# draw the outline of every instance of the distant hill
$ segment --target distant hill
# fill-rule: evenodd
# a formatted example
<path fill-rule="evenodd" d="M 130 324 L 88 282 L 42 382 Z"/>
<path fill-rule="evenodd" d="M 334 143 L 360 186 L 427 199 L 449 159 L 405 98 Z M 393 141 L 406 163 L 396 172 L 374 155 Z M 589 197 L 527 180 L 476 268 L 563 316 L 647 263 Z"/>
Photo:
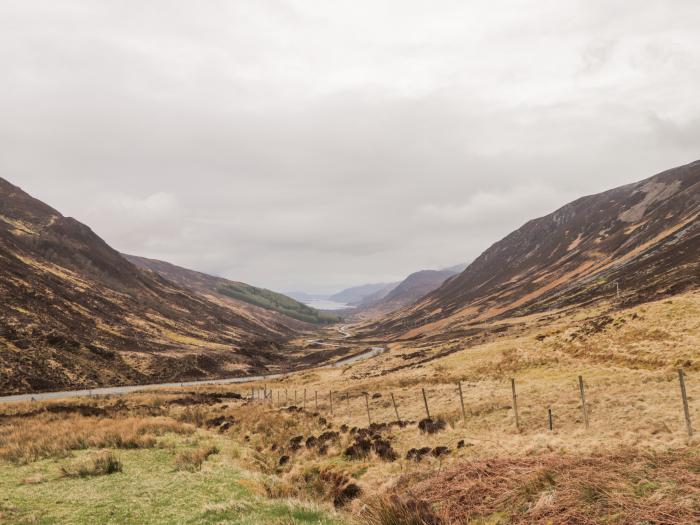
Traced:
<path fill-rule="evenodd" d="M 297 334 L 292 321 L 277 314 L 265 316 L 251 315 L 249 307 L 234 308 L 220 304 L 151 272 L 141 270 L 114 250 L 88 227 L 33 198 L 19 188 L 0 178 L 0 337 L 0 393 L 164 381 L 273 370 L 285 362 L 278 350 L 280 344 Z"/>
<path fill-rule="evenodd" d="M 377 315 L 394 311 L 410 305 L 440 286 L 448 279 L 457 275 L 457 271 L 448 270 L 423 270 L 410 274 L 406 279 L 384 290 L 381 295 L 376 294 L 365 299 L 358 307 L 368 314 Z"/>
<path fill-rule="evenodd" d="M 292 319 L 312 324 L 324 324 L 336 322 L 342 319 L 339 316 L 317 310 L 282 294 L 243 283 L 226 279 L 187 269 L 162 261 L 130 255 L 123 256 L 140 268 L 150 270 L 184 287 L 206 294 L 210 294 L 248 304 L 279 313 Z M 260 315 L 259 310 L 256 315 Z"/>
<path fill-rule="evenodd" d="M 358 305 L 371 296 L 375 296 L 381 292 L 393 289 L 398 283 L 374 283 L 348 288 L 329 297 L 329 299 L 336 302 L 354 305 Z"/>
<path fill-rule="evenodd" d="M 700 160 L 659 174 L 645 180 L 579 199 L 546 216 L 530 221 L 489 248 L 462 272 L 414 304 L 382 319 L 372 328 L 383 332 L 428 331 L 434 322 L 436 331 L 448 323 L 452 330 L 471 323 L 590 303 L 604 299 L 614 300 L 622 306 L 666 297 L 700 285 Z M 619 285 L 620 299 L 616 298 Z"/>
<path fill-rule="evenodd" d="M 414 302 L 442 285 L 448 279 L 457 275 L 457 272 L 450 270 L 422 270 L 411 274 L 391 291 L 381 302 L 387 304 L 392 304 L 401 306 L 405 306 Z"/>

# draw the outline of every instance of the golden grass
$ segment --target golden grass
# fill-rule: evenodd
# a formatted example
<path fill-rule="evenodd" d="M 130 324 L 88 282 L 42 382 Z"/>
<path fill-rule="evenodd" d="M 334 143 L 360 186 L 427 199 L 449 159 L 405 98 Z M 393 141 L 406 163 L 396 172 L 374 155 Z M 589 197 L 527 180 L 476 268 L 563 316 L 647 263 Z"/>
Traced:
<path fill-rule="evenodd" d="M 193 427 L 165 417 L 126 417 L 122 419 L 106 419 L 73 415 L 62 417 L 42 415 L 37 417 L 17 419 L 0 427 L 0 460 L 23 464 L 45 458 L 66 456 L 70 451 L 91 448 L 149 448 L 156 446 L 156 437 L 170 432 L 182 434 L 193 433 Z"/>
<path fill-rule="evenodd" d="M 61 472 L 64 477 L 86 477 L 93 476 L 108 475 L 122 471 L 122 462 L 110 451 L 104 450 L 88 457 L 84 457 L 76 461 L 61 467 Z"/>
<path fill-rule="evenodd" d="M 212 455 L 219 453 L 219 449 L 215 446 L 209 445 L 207 446 L 203 446 L 193 449 L 186 449 L 179 452 L 174 459 L 174 465 L 176 470 L 195 471 L 200 470 L 205 461 Z"/>

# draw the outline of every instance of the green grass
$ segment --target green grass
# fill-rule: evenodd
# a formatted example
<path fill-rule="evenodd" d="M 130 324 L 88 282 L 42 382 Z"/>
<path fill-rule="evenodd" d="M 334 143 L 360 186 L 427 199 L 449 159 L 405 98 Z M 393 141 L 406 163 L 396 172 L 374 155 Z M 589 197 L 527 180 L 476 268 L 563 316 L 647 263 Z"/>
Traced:
<path fill-rule="evenodd" d="M 222 453 L 210 458 L 198 472 L 177 471 L 174 467 L 174 455 L 188 447 L 180 445 L 173 449 L 157 449 L 121 450 L 116 453 L 123 466 L 123 470 L 106 476 L 82 478 L 67 478 L 60 475 L 61 466 L 95 452 L 82 451 L 73 458 L 43 460 L 23 466 L 0 464 L 0 524 L 27 524 L 217 524 L 221 523 L 242 525 L 269 524 L 289 525 L 296 524 L 341 525 L 345 522 L 330 510 L 295 501 L 269 499 L 256 493 L 246 481 L 251 476 L 234 465 L 231 453 L 223 443 Z M 37 483 L 24 483 L 30 477 L 45 479 Z"/>
<path fill-rule="evenodd" d="M 334 314 L 317 310 L 282 294 L 248 285 L 244 283 L 238 283 L 234 284 L 225 284 L 217 287 L 217 292 L 242 301 L 287 315 L 292 318 L 314 324 L 328 324 L 340 321 L 340 317 Z"/>

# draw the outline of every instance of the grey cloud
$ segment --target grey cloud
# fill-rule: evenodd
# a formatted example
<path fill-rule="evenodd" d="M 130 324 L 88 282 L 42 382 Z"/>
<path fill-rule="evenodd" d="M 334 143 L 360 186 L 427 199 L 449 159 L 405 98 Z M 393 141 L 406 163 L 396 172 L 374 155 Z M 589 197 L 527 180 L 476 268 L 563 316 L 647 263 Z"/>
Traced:
<path fill-rule="evenodd" d="M 210 2 L 201 5 L 183 1 L 117 2 L 78 0 L 58 3 L 7 1 L 0 6 L 0 141 L 0 174 L 68 214 L 86 222 L 116 248 L 282 290 L 328 291 L 348 285 L 397 279 L 417 269 L 443 267 L 467 261 L 514 228 L 581 195 L 601 191 L 697 158 L 700 70 L 700 6 L 691 1 L 641 1 L 632 9 L 623 1 L 561 2 L 507 0 L 499 11 L 489 1 L 327 2 L 323 0 Z"/>

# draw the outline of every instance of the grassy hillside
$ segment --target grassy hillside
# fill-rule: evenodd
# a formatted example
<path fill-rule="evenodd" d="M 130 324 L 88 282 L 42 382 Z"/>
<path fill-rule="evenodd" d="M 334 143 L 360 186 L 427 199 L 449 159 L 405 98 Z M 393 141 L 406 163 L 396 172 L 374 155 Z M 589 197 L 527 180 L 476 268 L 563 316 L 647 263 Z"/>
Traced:
<path fill-rule="evenodd" d="M 231 282 L 217 287 L 216 291 L 222 294 L 266 309 L 273 310 L 298 320 L 315 324 L 327 324 L 341 321 L 340 317 L 334 314 L 319 311 L 282 294 L 248 285 L 243 283 L 235 283 Z"/>

